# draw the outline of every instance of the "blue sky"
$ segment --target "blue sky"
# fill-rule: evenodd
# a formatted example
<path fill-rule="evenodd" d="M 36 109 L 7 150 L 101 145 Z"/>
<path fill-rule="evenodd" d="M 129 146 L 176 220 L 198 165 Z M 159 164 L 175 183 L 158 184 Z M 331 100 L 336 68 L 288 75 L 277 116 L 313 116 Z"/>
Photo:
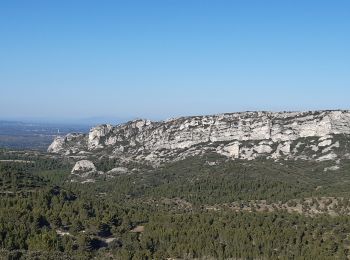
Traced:
<path fill-rule="evenodd" d="M 275 1 L 247 0 L 188 0 L 90 1 L 86 0 L 28 1 L 5 0 L 0 2 L 0 118 L 46 118 L 51 120 L 98 117 L 132 118 L 139 117 L 158 119 L 182 115 L 207 114 L 251 110 L 278 110 L 349 109 L 350 87 L 350 1 L 296 0 Z"/>

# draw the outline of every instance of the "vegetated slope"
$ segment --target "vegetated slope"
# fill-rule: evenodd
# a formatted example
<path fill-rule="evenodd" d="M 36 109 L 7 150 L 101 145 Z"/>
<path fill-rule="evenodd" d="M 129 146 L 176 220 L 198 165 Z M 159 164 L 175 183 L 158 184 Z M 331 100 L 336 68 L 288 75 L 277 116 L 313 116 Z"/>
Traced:
<path fill-rule="evenodd" d="M 0 238 L 1 255 L 5 257 L 53 259 L 85 259 L 95 257 L 99 259 L 158 259 L 173 258 L 186 259 L 210 257 L 218 259 L 235 258 L 262 258 L 269 259 L 302 257 L 312 259 L 346 258 L 350 256 L 349 248 L 350 220 L 350 164 L 348 160 L 340 161 L 337 169 L 324 171 L 333 165 L 332 161 L 319 162 L 302 160 L 277 162 L 264 159 L 248 161 L 244 160 L 231 160 L 224 156 L 213 154 L 192 157 L 175 162 L 163 164 L 155 169 L 146 166 L 136 173 L 110 175 L 96 175 L 95 182 L 87 183 L 71 182 L 69 176 L 70 162 L 59 163 L 56 159 L 43 154 L 31 156 L 32 165 L 16 162 L 0 162 L 1 185 Z M 22 154 L 11 153 L 11 160 L 24 158 Z"/>
<path fill-rule="evenodd" d="M 350 111 L 316 111 L 315 112 L 293 113 L 249 112 L 211 116 L 178 118 L 162 122 L 139 120 L 116 126 L 104 125 L 91 129 L 89 134 L 70 134 L 56 139 L 49 148 L 49 153 L 0 150 L 0 173 L 1 177 L 0 194 L 0 254 L 7 258 L 40 259 L 86 259 L 95 257 L 99 259 L 196 259 L 211 258 L 217 259 L 258 258 L 266 259 L 291 258 L 321 259 L 350 258 Z"/>

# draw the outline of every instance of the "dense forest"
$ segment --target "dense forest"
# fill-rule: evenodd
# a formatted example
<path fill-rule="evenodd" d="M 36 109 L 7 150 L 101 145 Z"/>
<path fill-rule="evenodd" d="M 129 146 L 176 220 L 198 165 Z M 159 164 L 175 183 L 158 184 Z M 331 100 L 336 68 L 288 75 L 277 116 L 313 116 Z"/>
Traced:
<path fill-rule="evenodd" d="M 333 166 L 328 162 L 284 161 L 276 162 L 267 160 L 243 161 L 231 161 L 216 155 L 196 157 L 164 165 L 155 169 L 145 166 L 142 172 L 98 177 L 95 182 L 85 183 L 74 182 L 70 177 L 71 162 L 38 153 L 10 152 L 3 149 L 0 153 L 0 259 L 210 259 L 348 259 L 350 255 L 350 163 L 342 160 L 340 169 L 325 172 L 326 167 Z M 106 169 L 115 162 L 104 160 L 97 164 L 100 169 Z"/>

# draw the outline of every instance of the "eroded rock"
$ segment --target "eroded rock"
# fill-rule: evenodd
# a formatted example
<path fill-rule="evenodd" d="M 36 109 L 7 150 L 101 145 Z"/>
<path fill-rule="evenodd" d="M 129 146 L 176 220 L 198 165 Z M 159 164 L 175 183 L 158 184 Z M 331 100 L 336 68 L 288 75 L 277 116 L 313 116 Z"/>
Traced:
<path fill-rule="evenodd" d="M 82 176 L 86 176 L 90 174 L 98 172 L 97 171 L 97 170 L 93 162 L 92 162 L 88 160 L 79 160 L 81 161 L 77 161 L 72 170 L 71 173 L 77 175 Z"/>
<path fill-rule="evenodd" d="M 158 122 L 152 122 L 148 120 L 137 120 L 116 126 L 108 125 L 102 125 L 92 128 L 88 135 L 78 134 L 71 134 L 64 137 L 57 137 L 48 149 L 49 152 L 62 154 L 70 157 L 86 153 L 106 154 L 127 160 L 143 160 L 156 163 L 155 164 L 210 152 L 218 153 L 232 159 L 254 159 L 262 156 L 275 159 L 283 158 L 296 159 L 308 159 L 333 160 L 339 156 L 333 150 L 338 147 L 332 138 L 336 135 L 350 136 L 350 111 L 314 111 L 312 112 L 247 112 L 204 116 L 184 117 Z M 324 151 L 322 155 L 318 154 L 320 150 Z M 292 147 L 293 142 L 298 143 Z"/>

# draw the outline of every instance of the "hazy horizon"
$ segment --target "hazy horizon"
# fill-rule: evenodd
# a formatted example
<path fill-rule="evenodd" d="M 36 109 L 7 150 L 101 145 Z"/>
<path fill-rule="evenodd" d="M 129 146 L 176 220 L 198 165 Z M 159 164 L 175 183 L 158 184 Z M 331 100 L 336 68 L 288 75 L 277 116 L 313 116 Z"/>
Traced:
<path fill-rule="evenodd" d="M 118 124 L 123 123 L 134 120 L 141 119 L 145 119 L 153 121 L 162 121 L 167 120 L 173 118 L 183 117 L 200 116 L 221 114 L 232 113 L 257 112 L 300 112 L 319 111 L 340 110 L 344 110 L 348 111 L 350 109 L 333 108 L 328 109 L 294 110 L 255 110 L 233 111 L 228 111 L 216 113 L 200 114 L 183 114 L 174 116 L 166 117 L 144 117 L 132 116 L 128 117 L 106 116 L 100 116 L 84 118 L 85 117 L 67 118 L 56 118 L 34 117 L 0 117 L 0 121 L 18 122 L 29 123 L 37 123 L 65 125 L 76 125 L 89 126 L 101 124 Z"/>

